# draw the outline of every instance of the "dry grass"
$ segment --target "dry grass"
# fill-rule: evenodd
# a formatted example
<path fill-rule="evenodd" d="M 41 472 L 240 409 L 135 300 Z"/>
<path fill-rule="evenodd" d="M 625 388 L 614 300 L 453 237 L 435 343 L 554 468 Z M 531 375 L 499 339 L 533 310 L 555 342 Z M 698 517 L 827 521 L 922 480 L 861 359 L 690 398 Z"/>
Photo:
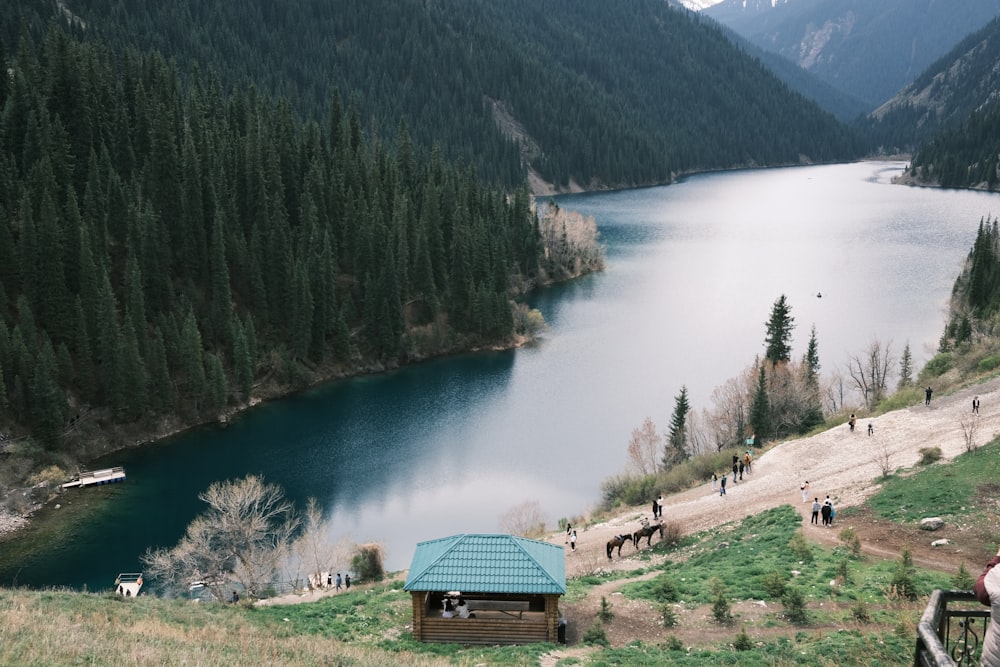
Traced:
<path fill-rule="evenodd" d="M 142 597 L 124 602 L 109 596 L 77 593 L 0 590 L 0 665 L 61 665 L 78 664 L 123 665 L 184 665 L 219 666 L 264 664 L 289 666 L 342 664 L 371 665 L 438 665 L 434 657 L 384 652 L 367 645 L 347 644 L 331 638 L 309 633 L 297 633 L 291 623 L 276 627 L 255 621 L 250 608 L 219 605 L 198 605 L 185 601 L 171 601 Z"/>

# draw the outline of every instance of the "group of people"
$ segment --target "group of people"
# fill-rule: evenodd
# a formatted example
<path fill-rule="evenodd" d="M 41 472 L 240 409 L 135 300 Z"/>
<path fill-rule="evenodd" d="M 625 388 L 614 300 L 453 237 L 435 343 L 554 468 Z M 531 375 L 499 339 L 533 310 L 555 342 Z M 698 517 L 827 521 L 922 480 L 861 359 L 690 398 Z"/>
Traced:
<path fill-rule="evenodd" d="M 743 480 L 743 475 L 751 473 L 751 466 L 753 457 L 752 450 L 748 448 L 741 458 L 739 454 L 732 454 L 732 478 L 733 484 Z M 711 482 L 713 492 L 718 490 L 720 496 L 726 495 L 726 491 L 728 471 L 722 473 L 721 479 L 716 473 L 712 474 Z M 753 439 L 748 439 L 749 444 Z"/>
<path fill-rule="evenodd" d="M 475 614 L 471 613 L 467 603 L 464 597 L 460 596 L 456 599 L 447 596 L 444 600 L 444 606 L 442 614 L 442 618 L 451 618 L 457 616 L 460 618 L 475 618 Z"/>
<path fill-rule="evenodd" d="M 835 516 L 835 509 L 829 495 L 827 495 L 825 501 L 821 504 L 817 496 L 813 498 L 811 524 L 818 524 L 818 519 L 822 516 L 822 525 L 825 527 L 832 527 Z"/>

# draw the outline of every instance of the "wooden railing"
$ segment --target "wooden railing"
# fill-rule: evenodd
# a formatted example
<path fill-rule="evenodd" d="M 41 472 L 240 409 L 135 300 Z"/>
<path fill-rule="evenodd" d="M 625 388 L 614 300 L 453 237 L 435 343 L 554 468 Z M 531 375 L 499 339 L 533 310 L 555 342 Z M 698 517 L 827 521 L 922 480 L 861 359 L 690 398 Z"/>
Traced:
<path fill-rule="evenodd" d="M 933 592 L 918 625 L 914 667 L 975 667 L 979 665 L 983 639 L 990 619 L 990 610 L 978 602 L 971 591 L 946 591 L 938 589 Z M 948 608 L 953 603 L 973 603 L 969 604 L 958 604 L 958 608 Z"/>

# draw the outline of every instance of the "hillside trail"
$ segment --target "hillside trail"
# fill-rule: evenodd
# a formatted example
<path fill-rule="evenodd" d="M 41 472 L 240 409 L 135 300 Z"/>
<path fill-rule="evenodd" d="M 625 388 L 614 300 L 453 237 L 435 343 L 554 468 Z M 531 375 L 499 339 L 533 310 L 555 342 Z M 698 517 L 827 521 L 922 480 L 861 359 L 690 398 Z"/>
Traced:
<path fill-rule="evenodd" d="M 782 442 L 759 454 L 743 481 L 728 484 L 725 497 L 712 490 L 709 481 L 692 489 L 666 497 L 664 520 L 681 523 L 684 535 L 706 531 L 787 503 L 802 511 L 807 538 L 829 545 L 837 544 L 840 529 L 856 520 L 837 520 L 833 530 L 809 525 L 812 499 L 830 497 L 839 512 L 848 507 L 858 506 L 878 490 L 881 471 L 877 459 L 887 455 L 892 469 L 911 468 L 920 460 L 920 448 L 939 446 L 945 460 L 951 460 L 968 449 L 963 422 L 977 421 L 975 443 L 978 447 L 992 440 L 1000 430 L 1000 378 L 993 378 L 982 383 L 959 389 L 948 395 L 935 395 L 930 405 L 919 404 L 874 417 L 859 419 L 853 433 L 845 423 L 809 437 Z M 614 517 L 591 525 L 575 525 L 578 536 L 575 552 L 566 547 L 566 574 L 568 578 L 603 570 L 634 569 L 633 548 L 626 544 L 620 558 L 606 559 L 606 542 L 616 535 L 637 530 L 641 517 L 651 517 L 649 504 L 620 510 Z M 893 537 L 899 526 L 875 519 L 867 521 L 879 529 L 860 534 L 864 551 L 883 558 L 898 558 L 902 541 L 911 547 L 915 564 L 950 572 L 966 561 L 970 570 L 977 570 L 983 554 L 964 553 L 961 547 L 931 547 L 929 543 L 942 535 L 938 533 L 923 534 L 920 544 L 911 544 L 913 530 Z M 551 543 L 564 544 L 565 534 L 557 533 L 544 538 Z M 972 415 L 972 397 L 979 396 L 981 405 L 979 417 Z M 806 481 L 810 482 L 809 502 L 803 502 L 800 487 Z M 866 433 L 869 422 L 873 425 L 873 436 Z M 957 536 L 951 531 L 942 534 L 950 539 Z"/>

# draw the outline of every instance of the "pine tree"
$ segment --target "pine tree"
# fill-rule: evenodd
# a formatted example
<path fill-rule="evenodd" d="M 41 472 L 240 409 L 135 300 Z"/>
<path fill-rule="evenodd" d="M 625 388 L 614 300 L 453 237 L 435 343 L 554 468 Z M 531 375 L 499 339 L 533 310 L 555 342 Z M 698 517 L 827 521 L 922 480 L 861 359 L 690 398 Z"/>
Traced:
<path fill-rule="evenodd" d="M 53 449 L 57 447 L 61 439 L 61 432 L 64 424 L 67 405 L 65 395 L 59 385 L 57 362 L 51 343 L 46 335 L 42 342 L 31 379 L 29 390 L 33 429 L 38 438 L 46 447 Z"/>
<path fill-rule="evenodd" d="M 662 469 L 667 470 L 688 457 L 687 443 L 688 439 L 687 416 L 691 409 L 687 393 L 686 386 L 682 386 L 680 393 L 675 398 L 675 403 L 668 432 L 663 458 L 661 464 Z"/>
<path fill-rule="evenodd" d="M 772 367 L 780 363 L 789 361 L 791 352 L 791 339 L 794 320 L 790 313 L 790 307 L 787 302 L 786 297 L 783 293 L 774 304 L 772 310 L 771 315 L 766 325 L 766 333 L 765 344 L 766 348 L 765 357 L 771 363 Z"/>
<path fill-rule="evenodd" d="M 898 387 L 900 389 L 913 385 L 913 373 L 912 356 L 909 343 L 908 341 L 904 348 L 900 361 L 900 371 Z"/>
<path fill-rule="evenodd" d="M 758 445 L 766 440 L 766 434 L 770 433 L 770 404 L 767 389 L 767 383 L 765 366 L 762 362 L 758 367 L 758 380 L 757 387 L 752 400 L 750 412 L 750 424 L 756 439 L 754 443 Z"/>

